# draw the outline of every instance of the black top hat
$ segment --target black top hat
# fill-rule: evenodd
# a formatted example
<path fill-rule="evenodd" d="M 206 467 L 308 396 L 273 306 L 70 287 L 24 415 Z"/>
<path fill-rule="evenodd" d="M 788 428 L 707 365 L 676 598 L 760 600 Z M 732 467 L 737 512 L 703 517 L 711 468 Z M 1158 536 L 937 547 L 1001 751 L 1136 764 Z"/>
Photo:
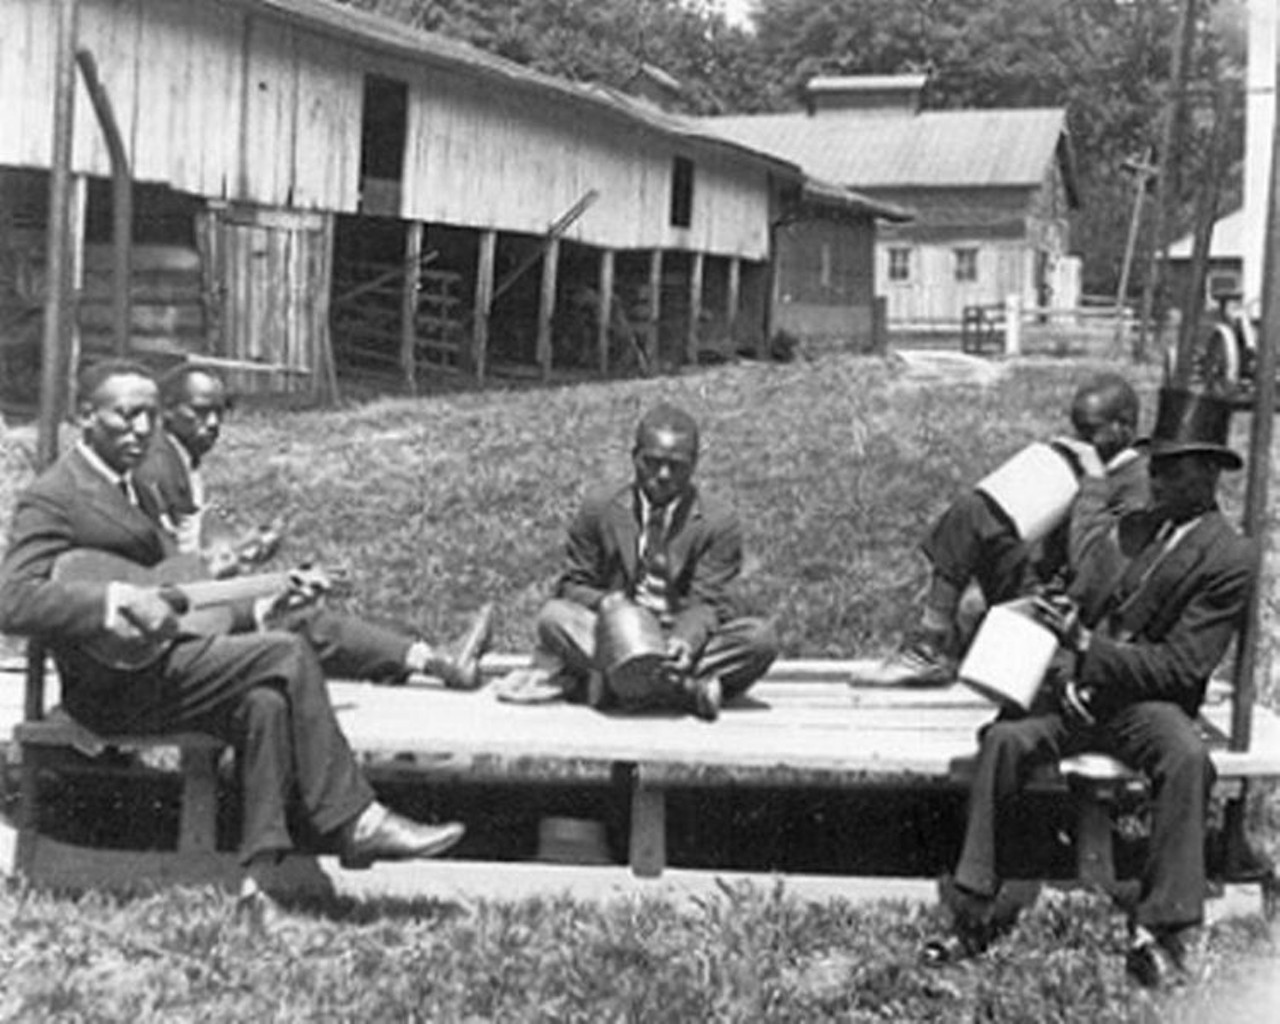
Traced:
<path fill-rule="evenodd" d="M 1219 397 L 1172 388 L 1164 388 L 1159 392 L 1156 422 L 1151 436 L 1137 443 L 1147 445 L 1151 458 L 1195 453 L 1213 456 L 1224 469 L 1240 469 L 1243 465 L 1243 459 L 1226 445 L 1230 430 L 1231 404 Z"/>

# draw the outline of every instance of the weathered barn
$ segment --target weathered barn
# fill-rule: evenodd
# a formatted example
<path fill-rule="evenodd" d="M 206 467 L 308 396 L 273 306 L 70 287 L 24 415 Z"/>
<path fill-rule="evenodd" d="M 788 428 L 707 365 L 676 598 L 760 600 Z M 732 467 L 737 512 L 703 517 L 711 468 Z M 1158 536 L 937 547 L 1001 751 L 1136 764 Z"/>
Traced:
<path fill-rule="evenodd" d="M 1002 304 L 1013 294 L 1028 308 L 1072 308 L 1079 300 L 1079 259 L 1070 254 L 1069 215 L 1078 205 L 1076 178 L 1063 109 L 918 111 L 924 75 L 815 78 L 808 85 L 806 110 L 788 113 L 707 118 L 708 127 L 741 144 L 765 148 L 781 158 L 795 161 L 808 173 L 859 191 L 872 199 L 909 208 L 916 216 L 909 222 L 885 225 L 877 236 L 875 287 L 887 300 L 889 322 L 897 326 L 959 323 L 966 306 Z"/>
<path fill-rule="evenodd" d="M 809 187 L 798 167 L 617 93 L 549 78 L 460 43 L 323 0 L 79 0 L 78 46 L 92 54 L 115 113 L 134 185 L 132 348 L 175 356 L 187 352 L 266 369 L 238 375 L 241 388 L 325 391 L 337 365 L 385 366 L 415 383 L 425 371 L 462 370 L 476 375 L 652 367 L 697 360 L 704 350 L 760 349 L 775 328 L 770 263 L 775 225 L 800 209 L 868 225 L 879 208 L 839 189 Z M 0 297 L 3 319 L 28 325 L 38 305 L 53 128 L 55 6 L 46 0 L 0 0 Z M 85 348 L 109 345 L 110 158 L 82 84 L 78 87 L 73 146 L 75 271 L 81 289 L 80 330 Z"/>

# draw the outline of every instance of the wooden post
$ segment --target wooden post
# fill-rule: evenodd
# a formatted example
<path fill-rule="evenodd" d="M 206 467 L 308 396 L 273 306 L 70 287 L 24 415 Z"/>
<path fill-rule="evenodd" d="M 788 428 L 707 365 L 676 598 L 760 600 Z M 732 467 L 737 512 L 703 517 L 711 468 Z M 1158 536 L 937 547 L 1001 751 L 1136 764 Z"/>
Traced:
<path fill-rule="evenodd" d="M 1280 330 L 1280 131 L 1272 125 L 1272 149 L 1263 262 L 1261 331 L 1257 332 L 1254 377 L 1254 400 L 1249 449 L 1243 528 L 1246 534 L 1262 543 L 1267 526 L 1267 498 L 1275 403 L 1276 371 L 1275 336 Z M 1262 610 L 1266 587 L 1260 578 L 1252 589 L 1237 647 L 1238 653 L 1233 673 L 1234 694 L 1230 749 L 1241 751 L 1250 749 L 1252 712 L 1256 691 L 1257 648 L 1261 638 Z M 1280 78 L 1280 65 L 1275 74 Z"/>
<path fill-rule="evenodd" d="M 705 255 L 701 252 L 695 252 L 692 257 L 689 286 L 689 316 L 687 328 L 685 362 L 691 365 L 696 365 L 698 361 L 700 341 L 700 325 L 702 309 L 705 263 Z"/>
<path fill-rule="evenodd" d="M 408 224 L 405 237 L 404 270 L 401 298 L 401 344 L 400 361 L 405 380 L 411 394 L 416 394 L 416 345 L 417 333 L 416 322 L 425 226 L 422 222 L 413 221 Z"/>
<path fill-rule="evenodd" d="M 76 295 L 83 289 L 85 272 L 85 239 L 87 208 L 87 177 L 83 175 L 73 175 L 68 215 L 68 237 L 67 270 L 69 294 Z M 72 316 L 66 326 L 67 349 L 64 359 L 63 376 L 68 408 L 74 410 L 79 399 L 76 389 L 77 368 L 81 356 L 82 342 L 78 317 Z"/>
<path fill-rule="evenodd" d="M 661 875 L 666 865 L 666 818 L 665 793 L 659 785 L 650 784 L 637 772 L 631 797 L 631 824 L 629 846 L 629 863 L 635 876 L 645 878 L 655 878 Z"/>
<path fill-rule="evenodd" d="M 612 318 L 615 281 L 615 254 L 611 249 L 601 250 L 600 256 L 598 290 L 599 296 L 597 315 L 597 343 L 598 361 L 601 375 L 607 375 L 609 368 L 609 329 Z"/>
<path fill-rule="evenodd" d="M 492 230 L 485 230 L 480 236 L 475 293 L 475 311 L 472 333 L 471 362 L 476 381 L 484 383 L 487 368 L 487 349 L 493 296 L 497 233 Z"/>
<path fill-rule="evenodd" d="M 650 372 L 656 371 L 659 365 L 659 357 L 661 349 L 661 299 L 663 259 L 662 251 L 656 249 L 651 253 L 649 280 L 649 289 L 650 293 L 648 330 L 646 339 L 648 360 Z"/>
<path fill-rule="evenodd" d="M 560 242 L 559 237 L 553 237 L 548 242 L 544 251 L 537 330 L 536 349 L 536 357 L 543 381 L 551 377 L 553 361 L 552 326 L 556 303 L 556 295 Z"/>
<path fill-rule="evenodd" d="M 734 350 L 737 350 L 737 332 L 740 314 L 741 292 L 741 258 L 733 257 L 729 260 L 727 293 L 726 300 L 726 321 L 729 334 Z"/>
<path fill-rule="evenodd" d="M 1156 172 L 1150 148 L 1144 159 L 1124 161 L 1121 169 L 1130 172 L 1134 178 L 1134 196 L 1122 262 L 1120 278 L 1116 295 L 1116 321 L 1114 337 L 1115 349 L 1119 352 L 1125 331 L 1125 311 L 1128 295 L 1131 270 L 1149 181 Z"/>
<path fill-rule="evenodd" d="M 1162 117 L 1158 157 L 1159 173 L 1156 179 L 1156 193 L 1151 248 L 1142 300 L 1142 310 L 1134 354 L 1135 361 L 1146 359 L 1148 335 L 1156 310 L 1156 301 L 1168 248 L 1168 227 L 1172 205 L 1176 200 L 1180 184 L 1179 163 L 1183 141 L 1182 113 L 1196 29 L 1196 10 L 1199 0 L 1182 0 L 1183 5 L 1174 46 L 1170 90 Z"/>

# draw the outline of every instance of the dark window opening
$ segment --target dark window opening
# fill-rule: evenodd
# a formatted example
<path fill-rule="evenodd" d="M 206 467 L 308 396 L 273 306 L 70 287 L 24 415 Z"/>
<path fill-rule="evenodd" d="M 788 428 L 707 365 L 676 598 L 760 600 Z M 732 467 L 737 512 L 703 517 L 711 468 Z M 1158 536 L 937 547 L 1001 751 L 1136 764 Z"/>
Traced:
<path fill-rule="evenodd" d="M 397 214 L 399 210 L 399 187 L 404 175 L 404 163 L 407 140 L 408 93 L 405 82 L 373 75 L 365 75 L 363 97 L 360 175 L 361 179 L 362 209 L 369 213 Z"/>
<path fill-rule="evenodd" d="M 673 165 L 670 217 L 670 224 L 677 227 L 689 227 L 692 221 L 694 176 L 694 162 L 689 158 L 676 156 Z"/>

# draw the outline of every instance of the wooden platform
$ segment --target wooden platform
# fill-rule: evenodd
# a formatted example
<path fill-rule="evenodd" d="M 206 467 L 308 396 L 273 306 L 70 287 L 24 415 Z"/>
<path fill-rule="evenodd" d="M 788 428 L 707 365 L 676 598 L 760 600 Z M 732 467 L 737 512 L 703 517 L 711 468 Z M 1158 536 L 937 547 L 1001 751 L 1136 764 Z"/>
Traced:
<path fill-rule="evenodd" d="M 375 779 L 505 781 L 532 783 L 624 782 L 630 820 L 629 864 L 636 876 L 657 877 L 666 867 L 665 791 L 675 786 L 867 787 L 964 786 L 976 747 L 977 729 L 995 716 L 996 708 L 961 684 L 930 690 L 853 688 L 847 684 L 854 662 L 783 661 L 743 699 L 727 704 L 715 724 L 676 714 L 621 715 L 567 703 L 524 705 L 499 702 L 492 679 L 525 660 L 519 656 L 488 655 L 485 660 L 486 685 L 473 693 L 434 687 L 395 688 L 355 682 L 331 682 L 330 689 L 339 720 L 357 754 Z M 1280 776 L 1280 717 L 1263 707 L 1255 709 L 1252 750 L 1241 754 L 1225 749 L 1231 704 L 1217 690 L 1204 715 L 1221 783 L 1238 786 L 1242 778 Z M 5 694 L 21 694 L 21 675 L 11 672 L 0 678 Z M 20 714 L 20 702 L 0 694 L 0 714 Z M 0 722 L 0 736 L 10 737 L 17 722 Z"/>

